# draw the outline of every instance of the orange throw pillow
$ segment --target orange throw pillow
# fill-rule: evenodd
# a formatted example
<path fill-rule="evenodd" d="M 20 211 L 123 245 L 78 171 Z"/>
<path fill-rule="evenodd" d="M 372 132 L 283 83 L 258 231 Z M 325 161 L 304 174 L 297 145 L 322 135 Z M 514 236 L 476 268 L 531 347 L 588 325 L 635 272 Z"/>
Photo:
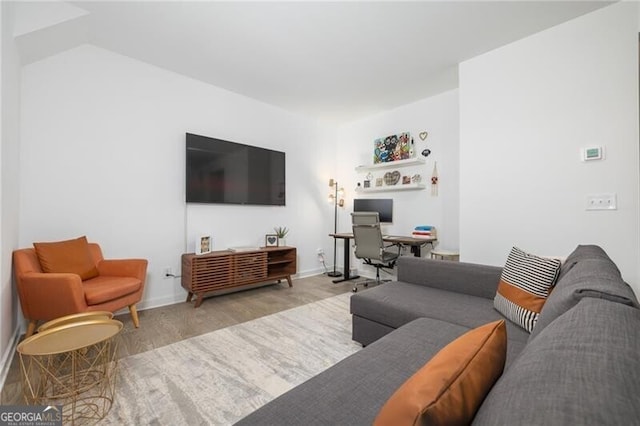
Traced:
<path fill-rule="evenodd" d="M 504 320 L 499 320 L 469 331 L 452 342 L 440 351 L 397 390 L 383 406 L 374 422 L 375 426 L 430 425 L 451 424 L 470 424 L 483 400 L 503 371 L 506 358 L 506 328 Z"/>
<path fill-rule="evenodd" d="M 39 242 L 33 244 L 43 272 L 52 273 L 74 273 L 80 276 L 83 281 L 98 276 L 98 272 L 91 255 L 86 237 L 84 236 L 76 239 L 56 242 Z"/>

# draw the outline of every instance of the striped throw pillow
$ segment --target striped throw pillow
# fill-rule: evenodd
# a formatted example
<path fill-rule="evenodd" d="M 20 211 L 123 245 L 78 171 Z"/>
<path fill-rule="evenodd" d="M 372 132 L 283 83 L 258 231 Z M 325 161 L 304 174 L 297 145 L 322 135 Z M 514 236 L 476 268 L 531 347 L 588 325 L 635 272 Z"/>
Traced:
<path fill-rule="evenodd" d="M 517 247 L 513 247 L 509 255 L 502 273 L 494 301 L 494 307 L 507 318 L 522 327 L 530 333 L 534 328 L 541 310 L 558 276 L 560 269 L 560 260 L 533 255 L 525 252 Z"/>

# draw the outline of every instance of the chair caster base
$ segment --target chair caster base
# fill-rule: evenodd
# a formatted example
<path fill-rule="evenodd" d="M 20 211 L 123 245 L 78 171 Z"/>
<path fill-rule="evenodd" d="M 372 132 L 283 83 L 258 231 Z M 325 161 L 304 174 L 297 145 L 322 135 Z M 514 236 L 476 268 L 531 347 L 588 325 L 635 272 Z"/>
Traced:
<path fill-rule="evenodd" d="M 356 293 L 358 291 L 357 287 L 353 287 L 352 290 L 353 293 Z"/>

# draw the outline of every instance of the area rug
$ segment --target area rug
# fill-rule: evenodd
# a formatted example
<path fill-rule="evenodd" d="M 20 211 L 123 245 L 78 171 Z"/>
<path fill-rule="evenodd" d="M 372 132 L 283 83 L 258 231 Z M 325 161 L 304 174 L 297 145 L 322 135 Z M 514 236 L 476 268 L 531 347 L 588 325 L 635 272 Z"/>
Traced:
<path fill-rule="evenodd" d="M 120 361 L 116 399 L 108 415 L 100 424 L 127 425 L 230 425 L 285 392 L 359 350 L 361 346 L 351 340 L 351 322 L 348 293 L 336 296 L 219 330 L 147 352 L 127 357 Z"/>

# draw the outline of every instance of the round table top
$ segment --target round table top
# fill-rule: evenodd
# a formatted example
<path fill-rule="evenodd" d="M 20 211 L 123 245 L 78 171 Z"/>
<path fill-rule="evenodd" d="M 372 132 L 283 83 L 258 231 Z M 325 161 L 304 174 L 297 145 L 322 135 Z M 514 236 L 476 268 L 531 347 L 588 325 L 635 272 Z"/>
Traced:
<path fill-rule="evenodd" d="M 113 337 L 118 334 L 124 325 L 119 321 L 111 319 L 93 319 L 85 321 L 74 322 L 47 329 L 26 339 L 18 345 L 17 351 L 24 355 L 50 355 L 73 351 L 99 343 Z"/>
<path fill-rule="evenodd" d="M 69 315 L 54 319 L 47 322 L 38 327 L 38 332 L 42 332 L 46 330 L 66 324 L 90 320 L 95 319 L 113 319 L 113 313 L 106 311 L 91 311 Z"/>

